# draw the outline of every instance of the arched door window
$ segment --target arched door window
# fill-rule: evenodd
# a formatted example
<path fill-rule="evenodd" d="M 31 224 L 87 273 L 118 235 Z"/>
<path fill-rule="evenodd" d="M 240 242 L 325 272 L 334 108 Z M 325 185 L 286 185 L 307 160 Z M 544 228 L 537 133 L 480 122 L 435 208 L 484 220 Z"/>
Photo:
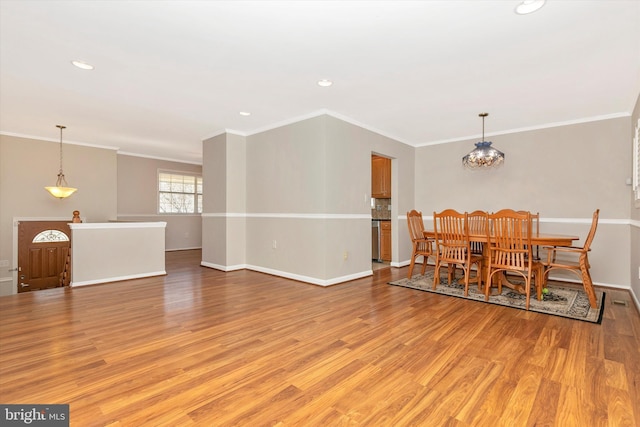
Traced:
<path fill-rule="evenodd" d="M 50 230 L 45 230 L 37 234 L 34 238 L 32 242 L 33 243 L 58 242 L 69 241 L 69 237 L 62 231 L 53 229 L 48 229 Z"/>

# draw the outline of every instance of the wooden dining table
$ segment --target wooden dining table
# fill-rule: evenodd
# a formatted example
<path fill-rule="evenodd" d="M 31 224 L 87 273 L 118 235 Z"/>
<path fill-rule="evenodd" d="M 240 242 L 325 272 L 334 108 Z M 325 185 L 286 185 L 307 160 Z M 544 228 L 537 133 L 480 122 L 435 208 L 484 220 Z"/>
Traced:
<path fill-rule="evenodd" d="M 578 236 L 569 235 L 541 233 L 541 234 L 531 236 L 531 242 L 533 246 L 572 246 L 574 241 L 579 240 Z M 487 238 L 486 234 L 470 234 L 469 237 L 470 241 L 476 242 L 487 243 Z M 423 233 L 424 237 L 434 239 L 436 233 L 432 230 L 424 230 Z"/>
<path fill-rule="evenodd" d="M 532 246 L 572 246 L 574 241 L 579 240 L 579 236 L 558 234 L 541 233 L 536 235 L 531 235 L 531 242 Z M 524 294 L 524 287 L 520 285 L 509 282 L 504 274 L 502 276 L 502 284 L 519 292 Z M 469 234 L 469 240 L 473 242 L 487 243 L 488 239 L 486 234 Z M 483 255 L 484 259 L 483 266 L 483 270 L 487 269 L 489 253 L 488 255 L 487 245 L 484 245 L 484 251 Z M 424 230 L 423 234 L 425 238 L 435 239 L 435 232 L 432 230 Z M 485 277 L 485 271 L 482 272 L 482 277 Z"/>

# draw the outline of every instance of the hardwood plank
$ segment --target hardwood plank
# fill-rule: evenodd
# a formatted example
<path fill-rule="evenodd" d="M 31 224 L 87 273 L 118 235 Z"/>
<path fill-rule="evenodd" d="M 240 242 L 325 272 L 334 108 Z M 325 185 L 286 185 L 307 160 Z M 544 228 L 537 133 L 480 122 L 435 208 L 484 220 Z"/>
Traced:
<path fill-rule="evenodd" d="M 529 426 L 553 426 L 555 425 L 554 421 L 558 410 L 558 403 L 560 394 L 561 386 L 558 382 L 550 381 L 543 377 L 541 381 L 533 403 L 532 409 L 529 415 L 529 419 L 526 425 Z"/>
<path fill-rule="evenodd" d="M 226 273 L 199 266 L 201 251 L 167 252 L 167 275 L 72 289 L 60 288 L 0 297 L 0 403 L 69 403 L 72 426 L 189 426 L 193 425 L 310 426 L 344 425 L 443 426 L 623 426 L 640 425 L 640 316 L 634 306 L 611 305 L 613 299 L 631 300 L 627 291 L 604 289 L 608 294 L 603 323 L 599 325 L 432 294 L 386 284 L 407 274 L 407 267 L 378 270 L 373 276 L 326 288 L 245 270 Z"/>

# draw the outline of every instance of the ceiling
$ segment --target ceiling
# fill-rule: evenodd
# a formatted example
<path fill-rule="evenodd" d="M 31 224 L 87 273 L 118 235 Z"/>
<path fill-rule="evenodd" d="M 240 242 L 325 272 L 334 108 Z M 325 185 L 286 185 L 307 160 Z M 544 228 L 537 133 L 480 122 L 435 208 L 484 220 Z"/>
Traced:
<path fill-rule="evenodd" d="M 519 1 L 154 1 L 0 1 L 0 133 L 59 141 L 58 123 L 65 125 L 64 142 L 119 148 L 120 152 L 196 163 L 202 162 L 202 140 L 226 131 L 246 135 L 325 112 L 414 146 L 480 137 L 482 125 L 478 113 L 487 111 L 486 135 L 630 115 L 640 92 L 640 1 L 548 1 L 542 9 L 528 16 L 513 13 Z M 73 67 L 71 60 L 82 60 L 95 66 L 90 72 Z M 316 85 L 321 78 L 334 81 L 330 88 Z"/>

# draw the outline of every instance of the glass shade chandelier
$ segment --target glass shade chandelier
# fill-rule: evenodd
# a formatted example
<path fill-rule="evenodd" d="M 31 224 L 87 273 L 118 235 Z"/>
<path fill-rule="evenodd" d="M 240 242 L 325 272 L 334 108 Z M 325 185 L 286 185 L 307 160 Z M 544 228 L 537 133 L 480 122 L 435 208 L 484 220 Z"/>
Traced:
<path fill-rule="evenodd" d="M 484 140 L 484 120 L 488 113 L 480 113 L 478 117 L 482 117 L 483 128 L 482 129 L 482 141 L 475 143 L 476 148 L 462 158 L 462 163 L 466 168 L 474 170 L 482 168 L 498 167 L 503 164 L 505 156 L 503 152 L 491 147 L 491 142 Z"/>
<path fill-rule="evenodd" d="M 60 125 L 55 126 L 60 129 L 60 165 L 59 172 L 57 178 L 56 185 L 54 186 L 45 187 L 46 190 L 53 196 L 60 199 L 63 199 L 73 194 L 78 188 L 69 187 L 65 178 L 63 171 L 62 162 L 63 158 L 62 147 L 62 133 L 66 126 Z"/>
<path fill-rule="evenodd" d="M 532 13 L 538 10 L 544 6 L 546 0 L 524 0 L 521 4 L 516 7 L 515 12 L 516 14 L 523 15 Z"/>

